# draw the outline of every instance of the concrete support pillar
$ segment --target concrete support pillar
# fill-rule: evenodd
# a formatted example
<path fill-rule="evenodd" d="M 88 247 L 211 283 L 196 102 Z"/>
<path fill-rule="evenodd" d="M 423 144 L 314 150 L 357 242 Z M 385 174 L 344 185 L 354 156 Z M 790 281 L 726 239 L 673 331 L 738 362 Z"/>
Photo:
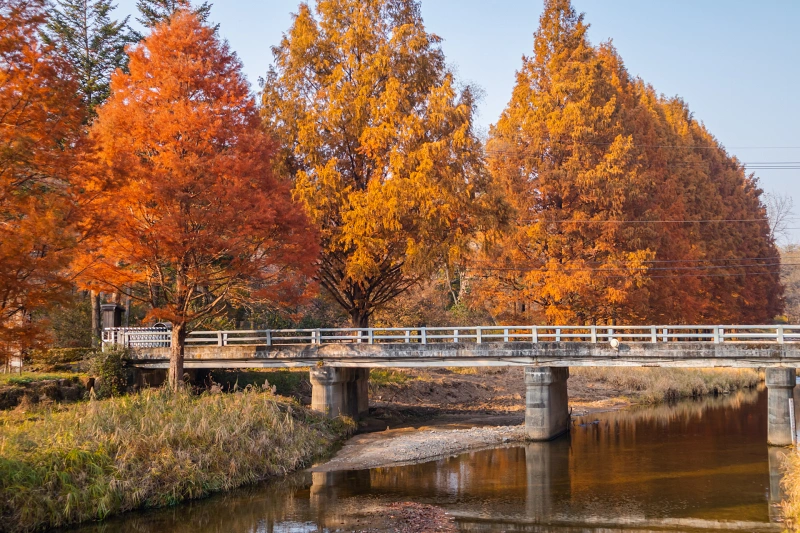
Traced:
<path fill-rule="evenodd" d="M 569 431 L 570 425 L 570 418 L 568 406 L 567 380 L 569 376 L 569 369 L 565 367 L 525 367 L 526 397 L 526 411 L 525 422 L 527 439 L 541 441 L 553 439 Z"/>
<path fill-rule="evenodd" d="M 783 469 L 787 454 L 786 448 L 770 447 L 768 451 L 769 479 L 769 494 L 768 498 L 769 506 L 769 514 L 771 522 L 782 522 L 783 518 L 780 506 L 781 502 L 787 500 L 787 495 L 781 484 L 784 470 Z"/>
<path fill-rule="evenodd" d="M 363 416 L 367 415 L 369 411 L 369 382 L 370 368 L 358 368 L 354 369 L 356 376 L 355 386 L 357 390 L 357 397 L 358 415 Z"/>
<path fill-rule="evenodd" d="M 796 384 L 796 373 L 794 368 L 766 368 L 766 385 L 768 389 L 768 444 L 778 446 L 784 446 L 792 444 L 791 425 L 789 411 L 789 401 L 793 399 L 793 390 Z"/>
<path fill-rule="evenodd" d="M 311 368 L 310 373 L 310 379 L 312 386 L 312 397 L 311 408 L 316 411 L 326 413 L 329 417 L 348 416 L 357 421 L 359 414 L 368 412 L 368 381 L 369 369 L 332 367 L 325 366 L 320 368 Z"/>

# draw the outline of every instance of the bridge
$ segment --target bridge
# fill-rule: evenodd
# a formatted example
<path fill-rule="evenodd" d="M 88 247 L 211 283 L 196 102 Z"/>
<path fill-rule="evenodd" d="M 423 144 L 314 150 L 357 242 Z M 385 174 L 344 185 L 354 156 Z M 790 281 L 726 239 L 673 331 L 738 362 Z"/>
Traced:
<path fill-rule="evenodd" d="M 789 409 L 796 381 L 794 368 L 800 365 L 800 325 L 745 325 L 559 326 L 512 326 L 381 328 L 338 328 L 216 331 L 194 331 L 186 338 L 185 369 L 309 367 L 312 386 L 312 408 L 332 416 L 347 415 L 356 418 L 368 410 L 368 387 L 369 367 L 439 367 L 524 366 L 526 387 L 526 431 L 531 440 L 550 440 L 569 430 L 567 382 L 571 366 L 715 367 L 765 368 L 768 391 L 768 440 L 773 445 L 787 445 L 793 442 Z M 155 375 L 169 369 L 170 331 L 166 328 L 114 328 L 104 328 L 103 345 L 120 345 L 133 348 L 129 364 L 139 372 L 139 380 L 156 381 Z"/>

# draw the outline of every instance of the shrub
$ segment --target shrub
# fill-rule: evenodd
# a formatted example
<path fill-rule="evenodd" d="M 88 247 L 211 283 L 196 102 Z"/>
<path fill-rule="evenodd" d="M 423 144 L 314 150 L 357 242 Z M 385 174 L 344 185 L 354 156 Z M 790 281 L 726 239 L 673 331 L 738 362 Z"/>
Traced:
<path fill-rule="evenodd" d="M 96 350 L 91 353 L 89 357 L 89 374 L 95 378 L 95 383 L 94 392 L 98 398 L 108 398 L 121 395 L 126 391 L 127 385 L 127 379 L 125 367 L 125 359 L 130 355 L 130 349 L 116 346 L 105 351 Z"/>

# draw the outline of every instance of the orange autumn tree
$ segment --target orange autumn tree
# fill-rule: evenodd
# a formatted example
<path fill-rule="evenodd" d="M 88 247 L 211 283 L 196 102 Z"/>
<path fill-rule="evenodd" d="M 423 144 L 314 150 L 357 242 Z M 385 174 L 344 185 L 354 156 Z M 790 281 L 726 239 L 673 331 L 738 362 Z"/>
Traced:
<path fill-rule="evenodd" d="M 46 21 L 44 0 L 0 0 L 0 345 L 0 357 L 7 358 L 10 352 L 18 353 L 36 342 L 42 332 L 29 319 L 32 314 L 56 304 L 69 285 L 69 263 L 77 238 L 75 223 L 77 211 L 73 196 L 72 180 L 80 145 L 82 105 L 75 95 L 76 88 L 67 65 L 60 60 L 53 49 L 42 44 L 39 33 Z"/>
<path fill-rule="evenodd" d="M 317 258 L 316 238 L 301 210 L 292 204 L 289 185 L 272 173 L 273 145 L 261 130 L 259 114 L 238 60 L 216 33 L 187 10 L 180 10 L 130 50 L 129 75 L 117 70 L 111 81 L 111 96 L 99 110 L 90 134 L 97 148 L 95 169 L 111 194 L 105 194 L 102 207 L 110 223 L 92 259 L 91 272 L 98 283 L 152 305 L 151 317 L 173 322 L 169 380 L 173 389 L 182 381 L 185 338 L 189 328 L 199 320 L 222 312 L 227 304 L 245 302 L 282 304 L 296 301 L 302 294 Z"/>
<path fill-rule="evenodd" d="M 262 103 L 265 127 L 282 142 L 278 169 L 294 181 L 294 194 L 321 233 L 322 247 L 319 274 L 320 283 L 350 317 L 354 328 L 367 328 L 372 313 L 442 266 L 460 260 L 483 231 L 493 228 L 503 210 L 492 193 L 491 182 L 484 166 L 482 146 L 472 127 L 476 105 L 473 88 L 460 86 L 446 65 L 439 38 L 425 30 L 417 0 L 319 0 L 313 10 L 303 2 L 290 29 L 273 52 L 276 62 L 264 81 Z"/>
<path fill-rule="evenodd" d="M 629 75 L 612 45 L 591 46 L 586 36 L 588 26 L 568 0 L 547 0 L 535 37 L 533 55 L 524 59 L 511 100 L 491 132 L 487 147 L 490 169 L 516 211 L 514 228 L 474 266 L 473 299 L 503 321 L 537 321 L 555 324 L 769 322 L 781 308 L 776 255 L 757 183 L 691 115 L 682 101 L 659 98 L 651 87 Z"/>

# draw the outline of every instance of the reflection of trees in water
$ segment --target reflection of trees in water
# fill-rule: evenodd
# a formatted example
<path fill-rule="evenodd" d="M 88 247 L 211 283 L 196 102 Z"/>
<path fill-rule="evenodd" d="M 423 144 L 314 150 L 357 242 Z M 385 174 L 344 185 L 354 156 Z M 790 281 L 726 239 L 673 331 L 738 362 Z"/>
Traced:
<path fill-rule="evenodd" d="M 707 396 L 700 398 L 660 404 L 652 406 L 635 407 L 618 411 L 613 411 L 579 417 L 576 421 L 576 425 L 586 424 L 596 420 L 618 423 L 655 422 L 664 427 L 677 421 L 689 421 L 708 417 L 708 411 L 726 411 L 739 410 L 746 406 L 755 407 L 762 395 L 765 389 L 762 384 L 758 389 L 741 390 L 730 394 L 717 396 Z"/>
<path fill-rule="evenodd" d="M 272 483 L 268 486 L 258 486 L 239 490 L 167 509 L 147 512 L 133 512 L 97 525 L 81 528 L 77 533 L 159 533 L 163 532 L 182 533 L 219 533 L 256 531 L 266 533 L 272 533 L 277 525 L 285 521 L 287 517 L 307 514 L 308 502 L 308 487 L 311 482 L 311 474 L 303 472 Z"/>

